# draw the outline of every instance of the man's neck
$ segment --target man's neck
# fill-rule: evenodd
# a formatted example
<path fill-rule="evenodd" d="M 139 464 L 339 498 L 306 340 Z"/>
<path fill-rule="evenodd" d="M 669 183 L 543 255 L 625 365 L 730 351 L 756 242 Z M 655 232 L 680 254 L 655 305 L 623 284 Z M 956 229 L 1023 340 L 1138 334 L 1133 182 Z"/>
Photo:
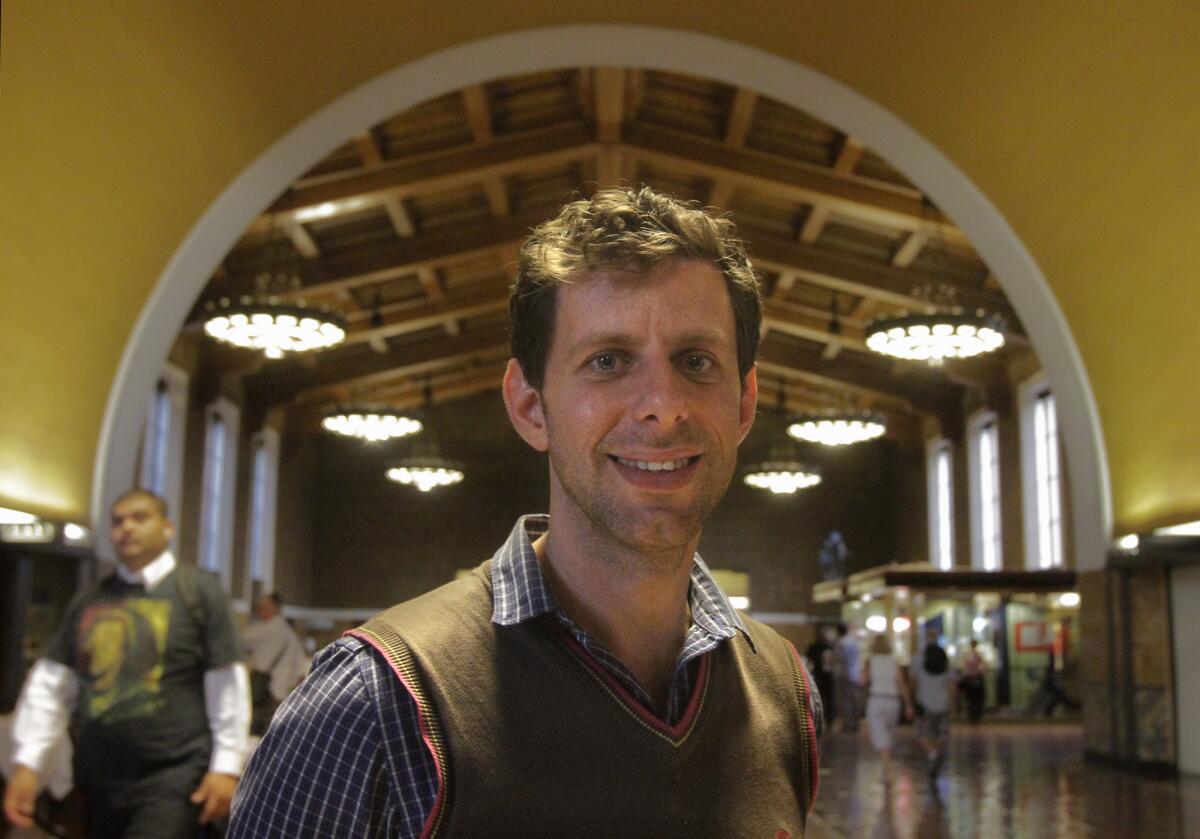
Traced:
<path fill-rule="evenodd" d="M 665 706 L 676 661 L 690 623 L 688 595 L 694 545 L 675 550 L 672 555 L 642 556 L 623 546 L 615 546 L 604 540 L 574 538 L 571 528 L 555 528 L 552 514 L 550 531 L 533 544 L 540 566 L 558 604 L 571 619 L 613 653 L 630 670 L 660 709 Z"/>

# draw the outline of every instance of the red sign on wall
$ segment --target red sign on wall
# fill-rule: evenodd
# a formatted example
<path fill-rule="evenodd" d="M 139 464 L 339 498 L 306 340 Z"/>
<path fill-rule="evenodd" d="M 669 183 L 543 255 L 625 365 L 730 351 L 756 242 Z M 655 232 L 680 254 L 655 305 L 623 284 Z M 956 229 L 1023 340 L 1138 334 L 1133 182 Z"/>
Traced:
<path fill-rule="evenodd" d="M 1054 639 L 1050 624 L 1044 621 L 1016 622 L 1014 629 L 1016 652 L 1051 652 L 1054 648 Z"/>

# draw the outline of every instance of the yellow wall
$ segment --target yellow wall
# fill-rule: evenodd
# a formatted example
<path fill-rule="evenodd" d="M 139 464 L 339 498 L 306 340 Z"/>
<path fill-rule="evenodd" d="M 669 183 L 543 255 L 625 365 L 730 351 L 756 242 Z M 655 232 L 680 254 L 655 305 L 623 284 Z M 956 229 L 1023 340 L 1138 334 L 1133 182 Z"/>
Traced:
<path fill-rule="evenodd" d="M 86 518 L 94 457 L 105 400 L 130 327 L 173 250 L 209 204 L 266 146 L 313 111 L 382 72 L 439 49 L 518 28 L 581 22 L 628 22 L 692 29 L 775 52 L 841 80 L 895 113 L 948 154 L 1003 212 L 1047 275 L 1080 346 L 1102 415 L 1119 531 L 1200 517 L 1200 448 L 1197 443 L 1200 282 L 1196 243 L 1200 222 L 1200 49 L 1200 6 L 1095 4 L 805 3 L 787 0 L 743 4 L 681 0 L 611 7 L 590 2 L 324 3 L 311 2 L 95 3 L 8 0 L 0 29 L 0 281 L 0 505 L 77 518 Z"/>

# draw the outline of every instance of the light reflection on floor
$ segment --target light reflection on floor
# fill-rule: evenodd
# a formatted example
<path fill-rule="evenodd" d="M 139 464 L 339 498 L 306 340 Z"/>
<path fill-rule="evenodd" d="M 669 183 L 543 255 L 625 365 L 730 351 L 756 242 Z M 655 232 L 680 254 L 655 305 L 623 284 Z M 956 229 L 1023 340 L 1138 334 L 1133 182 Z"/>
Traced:
<path fill-rule="evenodd" d="M 931 784 L 909 727 L 899 732 L 892 782 L 883 784 L 880 764 L 863 731 L 858 734 L 830 733 L 823 744 L 821 789 L 809 838 L 856 837 L 911 839 L 958 837 L 1041 839 L 1051 837 L 1150 837 L 1154 839 L 1200 838 L 1200 778 L 1149 779 L 1084 760 L 1079 726 L 1057 723 L 996 723 L 975 727 L 953 726 L 949 757 L 937 781 Z"/>

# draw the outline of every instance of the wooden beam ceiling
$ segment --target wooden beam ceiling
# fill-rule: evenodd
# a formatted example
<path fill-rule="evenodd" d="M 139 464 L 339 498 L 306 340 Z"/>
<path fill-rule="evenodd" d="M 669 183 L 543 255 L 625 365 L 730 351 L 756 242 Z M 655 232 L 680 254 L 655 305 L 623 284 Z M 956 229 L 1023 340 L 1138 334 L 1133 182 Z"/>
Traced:
<path fill-rule="evenodd" d="M 356 393 L 408 400 L 417 378 L 434 374 L 447 398 L 491 387 L 479 363 L 494 365 L 507 354 L 507 335 L 496 320 L 506 307 L 518 247 L 528 232 L 579 191 L 655 177 L 734 216 L 755 264 L 768 282 L 760 374 L 774 375 L 807 395 L 788 398 L 818 403 L 833 394 L 945 421 L 960 412 L 965 388 L 991 392 L 1002 382 L 1003 361 L 953 362 L 940 369 L 884 363 L 864 346 L 866 318 L 901 308 L 925 308 L 920 287 L 951 286 L 961 307 L 999 313 L 1008 320 L 1016 352 L 1028 346 L 997 279 L 975 260 L 965 235 L 913 186 L 893 174 L 856 139 L 804 115 L 781 116 L 785 108 L 751 91 L 637 68 L 595 67 L 468 86 L 446 110 L 401 113 L 355 138 L 282 195 L 252 225 L 212 280 L 206 298 L 252 293 L 252 280 L 272 254 L 275 269 L 298 276 L 301 287 L 282 296 L 342 309 L 348 321 L 347 345 L 301 362 L 249 366 L 242 374 L 249 394 L 264 405 L 307 403 Z M 956 264 L 935 265 L 921 253 L 940 241 L 954 244 Z M 295 254 L 277 254 L 280 231 L 288 237 Z M 794 154 L 778 142 L 791 131 L 798 136 Z M 830 291 L 840 312 L 836 329 L 831 325 Z"/>

